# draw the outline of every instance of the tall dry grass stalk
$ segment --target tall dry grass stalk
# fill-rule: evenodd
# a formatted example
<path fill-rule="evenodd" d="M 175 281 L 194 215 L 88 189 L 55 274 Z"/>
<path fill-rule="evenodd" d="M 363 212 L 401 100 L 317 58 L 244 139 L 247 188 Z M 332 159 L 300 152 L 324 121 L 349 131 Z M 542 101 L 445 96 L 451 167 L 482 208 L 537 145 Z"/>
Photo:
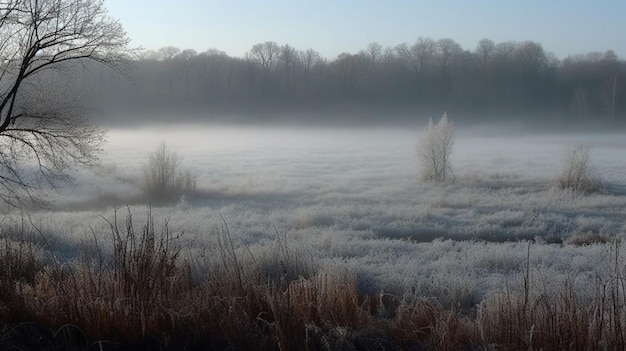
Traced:
<path fill-rule="evenodd" d="M 615 240 L 612 247 L 612 257 L 613 265 L 611 273 L 605 277 L 596 276 L 595 295 L 588 301 L 583 302 L 572 281 L 568 278 L 557 293 L 528 288 L 521 295 L 507 291 L 489 296 L 480 303 L 475 323 L 480 340 L 491 345 L 512 350 L 537 350 L 544 349 L 563 350 L 622 350 L 626 348 L 626 342 L 624 328 L 626 320 L 626 286 L 624 268 L 621 264 L 620 251 L 621 244 Z"/>
<path fill-rule="evenodd" d="M 118 348 L 194 349 L 328 350 L 426 349 L 441 350 L 479 349 L 532 350 L 586 350 L 593 349 L 620 350 L 626 348 L 626 286 L 619 241 L 613 242 L 610 274 L 598 277 L 594 296 L 582 298 L 568 279 L 556 293 L 536 283 L 538 273 L 530 269 L 531 246 L 520 270 L 520 289 L 508 288 L 484 298 L 477 307 L 475 315 L 466 315 L 455 303 L 448 309 L 435 297 L 395 296 L 383 293 L 368 295 L 358 290 L 355 273 L 317 266 L 312 257 L 301 254 L 289 241 L 287 235 L 278 231 L 274 248 L 269 256 L 262 257 L 236 243 L 225 221 L 214 230 L 219 242 L 210 254 L 212 259 L 202 263 L 184 255 L 178 236 L 173 234 L 165 221 L 157 226 L 150 213 L 141 227 L 135 224 L 129 212 L 122 221 L 116 212 L 110 221 L 110 238 L 94 238 L 95 255 L 84 254 L 72 264 L 43 263 L 41 249 L 31 240 L 15 240 L 21 236 L 4 232 L 0 238 L 0 262 L 4 268 L 0 276 L 0 322 L 6 326 L 0 333 L 0 349 L 82 349 L 110 344 Z M 102 240 L 111 240 L 113 250 L 110 254 L 103 249 Z M 25 336 L 37 334 L 38 344 L 31 344 L 33 339 Z"/>

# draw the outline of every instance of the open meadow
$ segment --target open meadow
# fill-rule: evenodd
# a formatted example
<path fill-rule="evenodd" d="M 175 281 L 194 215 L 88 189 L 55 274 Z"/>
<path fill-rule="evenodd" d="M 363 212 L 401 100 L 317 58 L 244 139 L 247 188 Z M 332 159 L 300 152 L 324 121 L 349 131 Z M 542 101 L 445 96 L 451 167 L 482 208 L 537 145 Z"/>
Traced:
<path fill-rule="evenodd" d="M 625 263 L 622 242 L 626 228 L 626 137 L 622 134 L 542 134 L 458 127 L 451 162 L 455 178 L 446 184 L 422 183 L 415 148 L 422 129 L 340 129 L 275 127 L 191 126 L 177 129 L 109 130 L 99 168 L 77 171 L 74 184 L 50 193 L 54 200 L 51 210 L 25 213 L 11 209 L 2 219 L 2 245 L 5 261 L 19 253 L 32 258 L 37 263 L 15 265 L 33 275 L 3 289 L 12 291 L 27 317 L 48 311 L 44 322 L 57 327 L 69 323 L 84 331 L 90 340 L 134 339 L 112 327 L 124 314 L 124 298 L 140 312 L 140 320 L 124 319 L 140 335 L 159 335 L 163 329 L 192 345 L 187 336 L 192 325 L 206 327 L 205 341 L 215 347 L 247 348 L 259 339 L 246 332 L 253 325 L 259 335 L 270 335 L 256 346 L 268 349 L 295 349 L 298 344 L 314 349 L 377 349 L 393 347 L 411 349 L 527 349 L 543 347 L 579 349 L 618 349 L 626 344 L 626 336 L 620 331 L 626 323 Z M 197 174 L 197 189 L 172 203 L 148 206 L 138 190 L 142 167 L 149 153 L 163 141 L 183 158 L 182 166 Z M 590 159 L 599 187 L 588 193 L 560 190 L 555 186 L 568 146 L 581 141 L 590 145 Z M 153 317 L 140 299 L 162 307 L 161 298 L 179 296 L 188 306 L 168 305 Z M 103 288 L 110 267 L 136 275 L 131 287 L 115 274 L 111 288 Z M 74 293 L 55 286 L 54 281 L 72 282 L 66 286 L 91 286 Z M 84 307 L 62 305 L 60 295 L 73 296 Z M 225 312 L 215 306 L 232 303 L 243 311 Z M 134 255 L 154 255 L 147 268 Z M 103 303 L 107 293 L 126 296 Z M 219 312 L 228 314 L 220 317 L 194 316 L 195 311 L 214 316 Z M 344 309 L 323 312 L 338 303 Z M 142 287 L 136 280 L 147 279 Z M 6 300 L 0 311 L 8 310 Z M 237 318 L 247 319 L 235 326 Z"/>

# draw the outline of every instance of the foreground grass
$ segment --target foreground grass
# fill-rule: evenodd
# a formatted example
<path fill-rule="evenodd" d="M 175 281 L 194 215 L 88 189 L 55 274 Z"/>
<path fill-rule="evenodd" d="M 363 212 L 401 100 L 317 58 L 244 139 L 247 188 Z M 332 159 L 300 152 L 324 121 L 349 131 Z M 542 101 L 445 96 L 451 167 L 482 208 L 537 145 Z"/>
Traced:
<path fill-rule="evenodd" d="M 129 214 L 123 221 L 116 217 L 109 223 L 113 250 L 110 254 L 99 248 L 98 238 L 94 238 L 95 250 L 85 250 L 75 262 L 62 264 L 45 256 L 45 249 L 23 239 L 23 228 L 16 228 L 22 235 L 4 233 L 0 239 L 0 325 L 0 349 L 33 350 L 214 349 L 263 350 L 387 350 L 391 349 L 434 350 L 553 350 L 626 349 L 626 281 L 618 260 L 620 244 L 614 243 L 615 265 L 609 279 L 597 279 L 596 294 L 584 301 L 567 281 L 557 292 L 538 289 L 532 284 L 528 264 L 520 268 L 524 288 L 519 291 L 507 288 L 486 297 L 469 313 L 456 304 L 446 308 L 433 296 L 366 294 L 359 291 L 355 273 L 321 268 L 287 246 L 285 238 L 277 233 L 274 256 L 259 257 L 236 250 L 226 224 L 215 230 L 219 245 L 199 259 L 185 253 L 165 222 L 156 227 L 151 217 L 137 230 Z"/>

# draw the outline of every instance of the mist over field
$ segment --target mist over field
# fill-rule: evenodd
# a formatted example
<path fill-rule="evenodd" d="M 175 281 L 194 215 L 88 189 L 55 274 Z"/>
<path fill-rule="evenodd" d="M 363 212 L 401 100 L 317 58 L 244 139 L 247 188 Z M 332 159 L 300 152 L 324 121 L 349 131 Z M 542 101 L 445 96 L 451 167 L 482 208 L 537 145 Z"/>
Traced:
<path fill-rule="evenodd" d="M 626 141 L 622 133 L 537 134 L 492 126 L 475 129 L 457 128 L 452 160 L 453 180 L 444 184 L 422 182 L 415 147 L 425 128 L 419 124 L 412 128 L 363 128 L 203 125 L 165 128 L 109 129 L 100 167 L 76 172 L 74 185 L 58 190 L 52 211 L 31 214 L 33 222 L 46 233 L 49 246 L 60 260 L 72 260 L 80 248 L 91 245 L 93 234 L 106 239 L 109 223 L 115 213 L 122 218 L 130 212 L 139 224 L 150 210 L 158 221 L 166 221 L 171 232 L 184 233 L 179 240 L 189 252 L 198 253 L 216 246 L 217 229 L 226 222 L 238 249 L 262 256 L 273 250 L 277 235 L 281 235 L 312 264 L 359 272 L 359 288 L 368 293 L 380 291 L 403 295 L 407 289 L 428 296 L 452 289 L 468 310 L 484 297 L 501 289 L 503 282 L 517 279 L 530 242 L 532 264 L 556 283 L 576 271 L 581 290 L 595 274 L 604 274 L 608 245 L 594 244 L 622 240 L 626 207 L 626 162 L 622 162 Z M 168 204 L 148 206 L 139 191 L 138 182 L 148 154 L 163 141 L 183 158 L 183 165 L 199 177 L 196 191 Z M 591 146 L 591 164 L 601 189 L 589 194 L 560 190 L 555 181 L 563 166 L 563 157 L 569 146 L 583 141 Z"/>
<path fill-rule="evenodd" d="M 621 47 L 597 49 L 614 40 L 620 26 L 620 6 L 571 2 L 565 17 L 561 4 L 527 3 L 449 8 L 438 1 L 369 3 L 357 8 L 334 2 L 268 4 L 199 2 L 164 6 L 145 0 L 24 0 L 0 2 L 0 350 L 119 350 L 132 349 L 193 350 L 626 350 L 626 277 L 626 66 Z M 174 44 L 147 49 L 136 46 L 114 13 L 130 17 L 136 35 L 154 44 L 173 37 Z M 220 43 L 238 50 L 263 33 L 275 33 L 280 41 L 259 40 L 239 57 L 211 46 Z M 542 37 L 529 40 L 510 23 L 521 23 Z M 488 22 L 498 41 L 479 38 Z M 576 40 L 556 40 L 554 27 Z M 536 39 L 556 46 L 562 58 Z M 366 41 L 364 35 L 375 35 L 386 42 Z M 425 27 L 442 38 L 422 36 Z M 204 45 L 199 51 L 175 45 Z M 461 33 L 460 43 L 447 35 Z"/>
<path fill-rule="evenodd" d="M 72 182 L 42 189 L 50 207 L 25 213 L 9 206 L 2 221 L 16 233 L 6 238 L 7 247 L 23 240 L 35 246 L 34 255 L 47 265 L 98 267 L 126 256 L 126 247 L 150 258 L 160 230 L 162 244 L 182 250 L 173 262 L 183 262 L 192 282 L 214 279 L 218 287 L 232 276 L 252 276 L 245 284 L 289 289 L 327 274 L 345 276 L 359 301 L 371 299 L 380 305 L 371 311 L 374 319 L 393 320 L 414 301 L 428 301 L 461 318 L 475 318 L 502 296 L 517 296 L 525 301 L 541 301 L 548 296 L 570 296 L 581 309 L 607 303 L 598 293 L 599 284 L 610 284 L 621 297 L 614 270 L 626 264 L 619 252 L 626 228 L 626 134 L 624 130 L 624 93 L 616 83 L 624 78 L 624 63 L 610 51 L 554 60 L 536 42 L 481 43 L 493 49 L 487 53 L 463 51 L 453 40 L 419 40 L 411 48 L 401 45 L 380 55 L 375 42 L 358 54 L 343 54 L 330 62 L 313 53 L 267 42 L 255 45 L 246 59 L 233 58 L 214 50 L 199 54 L 170 47 L 144 55 L 130 64 L 127 78 L 90 65 L 81 79 L 54 79 L 64 91 L 77 91 L 91 124 L 107 128 L 98 164 L 71 170 Z M 437 150 L 446 134 L 451 138 L 443 178 L 434 177 L 423 151 L 434 152 L 436 168 L 442 154 Z M 416 68 L 416 50 L 432 44 L 455 49 L 450 53 L 435 51 Z M 269 49 L 281 51 L 272 65 L 262 60 Z M 310 68 L 301 64 L 311 54 Z"/>
<path fill-rule="evenodd" d="M 189 123 L 322 125 L 360 126 L 367 125 L 413 125 L 438 117 L 447 109 L 457 125 L 494 124 L 515 124 L 540 130 L 548 128 L 555 131 L 589 128 L 607 130 L 623 128 L 625 92 L 621 85 L 626 73 L 624 61 L 610 49 L 600 52 L 574 53 L 566 57 L 557 57 L 539 42 L 531 40 L 497 42 L 487 38 L 480 40 L 475 47 L 463 47 L 452 38 L 419 37 L 413 42 L 386 46 L 373 41 L 358 52 L 345 52 L 335 57 L 324 57 L 314 48 L 300 48 L 291 44 L 268 41 L 257 43 L 242 57 L 230 56 L 216 47 L 202 52 L 173 46 L 143 51 L 125 67 L 123 75 L 88 61 L 67 67 L 72 74 L 54 80 L 65 90 L 73 92 L 83 104 L 91 108 L 90 116 L 94 123 L 107 127 Z"/>

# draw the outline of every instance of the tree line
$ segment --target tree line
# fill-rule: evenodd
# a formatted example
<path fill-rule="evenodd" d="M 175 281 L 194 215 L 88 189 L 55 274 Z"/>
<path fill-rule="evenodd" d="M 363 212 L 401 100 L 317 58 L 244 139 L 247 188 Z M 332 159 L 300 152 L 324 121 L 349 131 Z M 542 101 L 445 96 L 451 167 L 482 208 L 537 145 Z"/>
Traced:
<path fill-rule="evenodd" d="M 100 108 L 141 112 L 190 111 L 209 119 L 213 116 L 248 115 L 258 119 L 271 118 L 282 115 L 292 118 L 340 119 L 359 118 L 372 120 L 408 117 L 418 115 L 439 115 L 444 110 L 453 111 L 458 121 L 482 119 L 548 119 L 562 123 L 615 123 L 626 119 L 626 63 L 611 50 L 582 54 L 560 59 L 533 41 L 497 43 L 489 39 L 480 40 L 474 49 L 465 49 L 451 38 L 437 39 L 421 37 L 411 44 L 403 43 L 390 48 L 374 42 L 357 53 L 344 52 L 332 59 L 325 58 L 315 49 L 299 50 L 289 44 L 281 45 L 272 41 L 256 44 L 242 57 L 233 57 L 217 49 L 210 49 L 204 52 L 167 47 L 142 52 L 124 78 L 101 68 L 91 68 L 78 86 L 83 91 L 91 92 L 87 97 Z"/>

